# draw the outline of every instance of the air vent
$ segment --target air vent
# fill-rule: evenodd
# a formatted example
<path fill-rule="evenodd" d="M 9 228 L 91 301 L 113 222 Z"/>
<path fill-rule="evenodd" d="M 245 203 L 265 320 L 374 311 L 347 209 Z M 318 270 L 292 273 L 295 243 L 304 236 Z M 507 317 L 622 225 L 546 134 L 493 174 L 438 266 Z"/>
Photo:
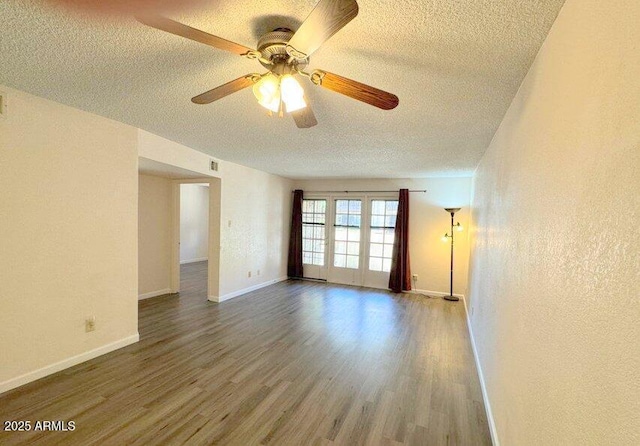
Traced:
<path fill-rule="evenodd" d="M 210 163 L 210 170 L 213 171 L 218 171 L 218 162 L 216 161 L 211 160 Z"/>

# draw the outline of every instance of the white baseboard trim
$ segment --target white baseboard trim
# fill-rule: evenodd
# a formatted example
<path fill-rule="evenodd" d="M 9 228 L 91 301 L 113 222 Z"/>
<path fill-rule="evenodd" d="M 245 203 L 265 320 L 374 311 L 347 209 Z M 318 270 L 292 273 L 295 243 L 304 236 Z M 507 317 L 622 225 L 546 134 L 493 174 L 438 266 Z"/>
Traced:
<path fill-rule="evenodd" d="M 484 375 L 482 369 L 479 358 L 474 336 L 465 298 L 463 296 L 462 300 L 464 304 L 465 314 L 474 357 L 479 377 L 484 404 L 488 421 L 491 438 L 494 446 L 500 446 L 500 444 L 490 402 L 485 383 Z"/>
<path fill-rule="evenodd" d="M 0 383 L 0 394 L 28 383 L 84 362 L 113 351 L 124 347 L 139 341 L 139 334 L 133 335 L 80 354 L 71 357 L 19 376 Z"/>
<path fill-rule="evenodd" d="M 180 261 L 180 264 L 186 264 L 198 262 L 205 261 L 209 260 L 208 259 L 208 257 L 202 257 L 204 258 L 199 258 L 184 260 Z"/>
<path fill-rule="evenodd" d="M 429 290 L 415 289 L 416 290 L 404 291 L 405 292 L 416 294 L 422 294 L 436 296 L 440 297 L 443 296 L 447 296 L 450 294 L 447 292 L 433 291 Z M 464 295 L 455 293 L 452 295 L 460 298 L 464 300 Z"/>
<path fill-rule="evenodd" d="M 142 300 L 166 294 L 170 294 L 171 292 L 170 288 L 165 288 L 167 289 L 158 290 L 146 293 L 141 294 L 138 296 L 138 300 Z"/>
<path fill-rule="evenodd" d="M 253 286 L 236 291 L 226 294 L 222 296 L 209 296 L 207 300 L 214 302 L 222 302 L 256 290 L 269 286 L 276 283 L 284 281 L 289 278 L 285 276 L 267 281 Z"/>

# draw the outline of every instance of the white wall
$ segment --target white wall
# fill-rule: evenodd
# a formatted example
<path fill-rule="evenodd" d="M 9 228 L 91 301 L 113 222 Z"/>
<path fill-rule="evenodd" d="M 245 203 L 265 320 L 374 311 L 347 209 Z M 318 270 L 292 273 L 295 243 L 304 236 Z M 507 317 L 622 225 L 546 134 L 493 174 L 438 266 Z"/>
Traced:
<path fill-rule="evenodd" d="M 427 190 L 427 193 L 410 193 L 410 232 L 409 249 L 412 274 L 418 274 L 418 281 L 414 284 L 418 290 L 449 294 L 450 243 L 443 243 L 441 239 L 445 232 L 450 232 L 450 215 L 444 211 L 444 207 L 460 207 L 461 211 L 455 217 L 464 227 L 468 227 L 468 221 L 471 186 L 471 178 L 428 178 L 426 179 L 386 179 L 354 180 L 296 180 L 293 187 L 307 191 L 382 190 L 398 190 L 403 187 L 412 190 Z M 456 232 L 454 259 L 454 294 L 466 294 L 469 249 L 467 232 Z"/>
<path fill-rule="evenodd" d="M 224 300 L 235 295 L 239 292 L 277 281 L 286 279 L 287 271 L 288 243 L 291 217 L 292 181 L 284 178 L 232 163 L 224 163 L 222 167 L 221 218 L 221 262 L 219 299 Z"/>
<path fill-rule="evenodd" d="M 640 445 L 640 239 L 637 231 L 640 214 L 640 1 L 568 0 L 547 38 L 476 172 L 473 202 L 473 242 L 470 281 L 470 321 L 499 440 L 502 445 Z"/>
<path fill-rule="evenodd" d="M 208 259 L 209 212 L 209 188 L 208 184 L 180 184 L 180 264 L 206 260 Z"/>
<path fill-rule="evenodd" d="M 137 340 L 137 130 L 131 127 L 2 86 L 8 97 L 7 117 L 0 120 L 0 255 L 0 392 Z M 85 334 L 85 317 L 96 317 L 96 330 Z"/>
<path fill-rule="evenodd" d="M 215 301 L 225 300 L 251 290 L 286 278 L 289 227 L 290 223 L 292 181 L 287 179 L 225 161 L 219 161 L 219 172 L 209 171 L 209 161 L 213 158 L 195 150 L 141 130 L 138 137 L 139 154 L 145 158 L 200 173 L 205 177 L 213 177 L 210 186 L 211 203 L 216 205 L 210 208 L 210 221 L 218 221 L 220 225 L 212 225 L 219 232 L 209 234 L 209 274 L 219 279 L 209 281 L 209 299 Z M 218 261 L 211 261 L 214 255 Z"/>
<path fill-rule="evenodd" d="M 210 221 L 222 221 L 229 222 L 221 234 L 219 225 L 211 225 L 209 259 L 209 299 L 223 300 L 285 278 L 292 181 L 230 163 L 220 162 L 222 172 L 211 172 L 208 167 L 212 157 L 144 131 L 5 87 L 0 87 L 7 95 L 7 117 L 0 119 L 0 244 L 0 346 L 0 392 L 4 391 L 137 341 L 138 255 L 138 156 L 179 167 L 208 177 L 211 192 L 217 199 L 210 202 Z M 85 334 L 85 319 L 95 317 L 96 330 Z M 172 262 L 178 258 L 177 245 L 171 247 Z M 141 286 L 145 279 L 146 263 L 142 262 Z M 143 214 L 140 225 L 147 226 L 149 222 Z M 150 247 L 142 237 L 143 250 Z M 147 182 L 142 179 L 143 196 Z M 142 292 L 155 287 L 145 285 Z"/>
<path fill-rule="evenodd" d="M 171 289 L 171 253 L 173 210 L 173 197 L 172 190 L 173 184 L 170 179 L 154 176 L 140 174 L 139 179 L 138 241 L 138 265 L 139 277 L 138 288 L 139 298 L 147 298 L 169 293 Z"/>
<path fill-rule="evenodd" d="M 172 166 L 179 167 L 188 171 L 199 173 L 204 177 L 220 177 L 220 172 L 210 171 L 210 162 L 215 160 L 215 159 L 203 153 L 141 129 L 138 129 L 138 156 Z M 227 164 L 225 161 L 220 164 Z"/>

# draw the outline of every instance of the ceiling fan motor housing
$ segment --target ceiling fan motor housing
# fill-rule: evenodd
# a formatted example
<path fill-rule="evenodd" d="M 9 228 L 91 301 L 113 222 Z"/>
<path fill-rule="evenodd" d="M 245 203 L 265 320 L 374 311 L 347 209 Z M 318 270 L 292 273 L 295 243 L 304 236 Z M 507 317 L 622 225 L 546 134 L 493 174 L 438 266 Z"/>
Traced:
<path fill-rule="evenodd" d="M 287 28 L 276 28 L 275 30 L 265 34 L 259 39 L 257 47 L 263 58 L 272 61 L 274 65 L 271 65 L 261 62 L 264 67 L 272 70 L 277 66 L 283 67 L 285 65 L 293 69 L 303 70 L 309 62 L 308 58 L 300 60 L 294 59 L 289 63 L 288 61 L 290 58 L 286 50 L 286 45 L 295 33 Z"/>

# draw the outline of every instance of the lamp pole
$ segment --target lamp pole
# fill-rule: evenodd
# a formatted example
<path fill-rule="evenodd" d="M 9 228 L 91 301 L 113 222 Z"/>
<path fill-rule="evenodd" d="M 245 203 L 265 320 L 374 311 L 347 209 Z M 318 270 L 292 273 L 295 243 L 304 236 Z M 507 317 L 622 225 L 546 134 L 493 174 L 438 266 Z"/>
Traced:
<path fill-rule="evenodd" d="M 450 235 L 445 233 L 445 238 L 450 238 L 450 293 L 448 296 L 444 296 L 444 300 L 455 301 L 459 301 L 458 297 L 453 295 L 453 278 L 454 256 L 454 217 L 455 213 L 461 209 L 459 208 L 444 208 L 451 216 L 451 231 Z M 462 228 L 458 222 L 457 227 Z"/>

